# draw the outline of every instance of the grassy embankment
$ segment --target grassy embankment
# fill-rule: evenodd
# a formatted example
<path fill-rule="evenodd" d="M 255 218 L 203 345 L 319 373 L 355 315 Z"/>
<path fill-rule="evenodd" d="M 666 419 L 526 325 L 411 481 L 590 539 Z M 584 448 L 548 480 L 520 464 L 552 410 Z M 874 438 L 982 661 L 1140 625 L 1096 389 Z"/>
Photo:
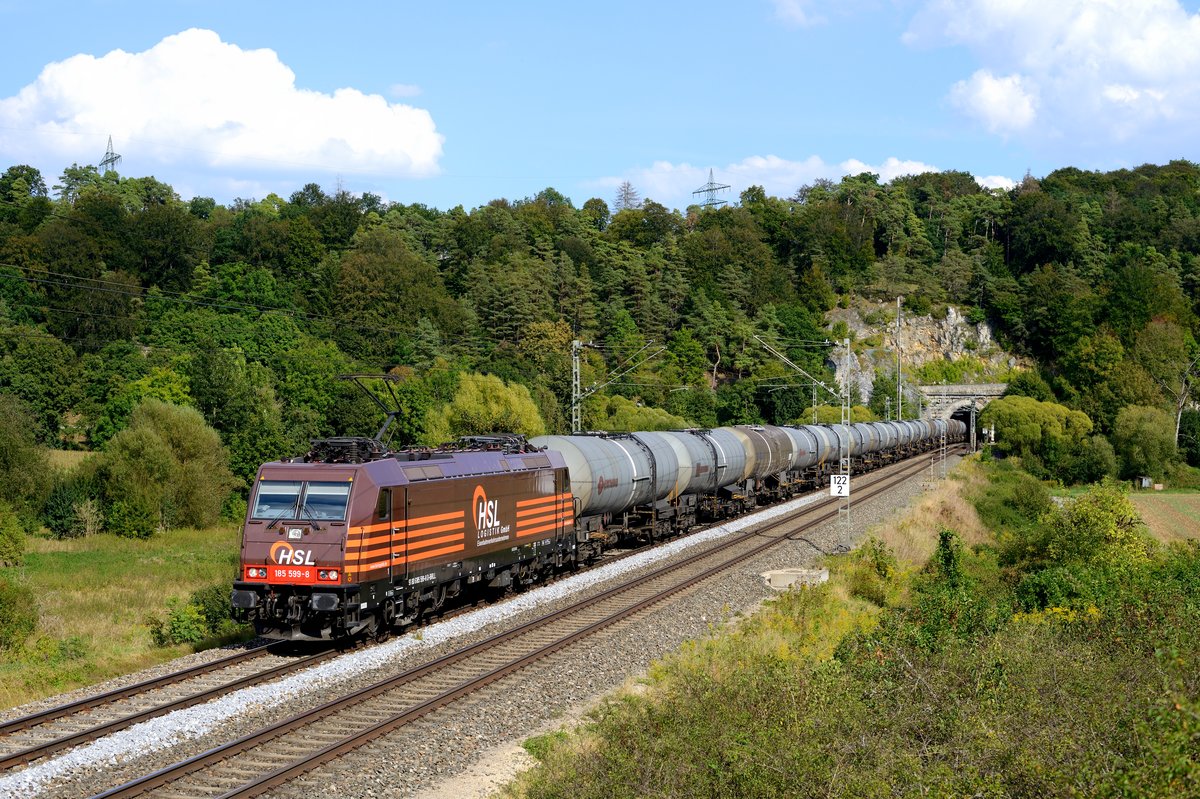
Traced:
<path fill-rule="evenodd" d="M 20 583 L 31 588 L 39 607 L 39 629 L 23 648 L 0 655 L 0 706 L 8 707 L 163 662 L 200 647 L 191 645 L 157 646 L 152 635 L 153 621 L 166 618 L 169 600 L 185 600 L 196 590 L 231 581 L 236 570 L 239 534 L 232 524 L 213 529 L 169 531 L 146 540 L 123 539 L 104 534 L 71 540 L 30 537 L 24 566 L 13 570 Z"/>
<path fill-rule="evenodd" d="M 969 464 L 903 520 L 878 530 L 879 541 L 831 563 L 833 578 L 825 587 L 785 594 L 729 634 L 694 643 L 656 665 L 640 687 L 605 702 L 578 733 L 543 736 L 527 743 L 541 763 L 505 791 L 509 797 L 856 796 L 898 795 L 973 796 L 1200 796 L 1200 647 L 1194 633 L 1200 618 L 1200 547 L 1152 545 L 1136 528 L 1117 491 L 1089 493 L 1076 513 L 1052 510 L 1044 487 L 1011 467 Z M 1179 534 L 1163 528 L 1164 540 Z"/>

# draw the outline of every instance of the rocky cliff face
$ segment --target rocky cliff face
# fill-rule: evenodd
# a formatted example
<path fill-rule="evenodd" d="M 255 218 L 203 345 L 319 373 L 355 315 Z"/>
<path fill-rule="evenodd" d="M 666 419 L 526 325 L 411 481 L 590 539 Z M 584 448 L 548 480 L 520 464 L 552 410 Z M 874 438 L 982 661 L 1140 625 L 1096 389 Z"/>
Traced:
<path fill-rule="evenodd" d="M 965 372 L 966 382 L 993 382 L 1015 368 L 1027 366 L 1022 360 L 1001 350 L 994 338 L 991 325 L 986 321 L 977 323 L 969 322 L 957 308 L 949 307 L 943 320 L 928 316 L 911 316 L 902 312 L 898 337 L 895 304 L 864 304 L 848 309 L 836 308 L 828 314 L 829 329 L 834 332 L 840 322 L 845 323 L 852 341 L 850 364 L 851 379 L 857 381 L 861 402 L 865 403 L 870 396 L 877 372 L 890 375 L 896 370 L 898 348 L 900 353 L 902 373 L 906 384 L 917 384 L 921 367 L 939 361 L 959 362 Z M 835 352 L 838 383 L 843 379 L 845 353 L 840 349 Z"/>

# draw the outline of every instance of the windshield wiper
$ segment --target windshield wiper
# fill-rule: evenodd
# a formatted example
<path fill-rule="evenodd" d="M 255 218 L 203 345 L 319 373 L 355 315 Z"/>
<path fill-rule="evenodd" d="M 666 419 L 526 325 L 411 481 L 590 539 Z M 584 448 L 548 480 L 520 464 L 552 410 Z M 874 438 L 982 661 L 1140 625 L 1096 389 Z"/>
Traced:
<path fill-rule="evenodd" d="M 294 503 L 286 508 L 278 515 L 273 518 L 271 522 L 267 525 L 266 529 L 270 529 L 274 527 L 276 523 L 285 518 L 285 515 L 296 509 L 296 504 Z"/>
<path fill-rule="evenodd" d="M 306 502 L 300 509 L 301 513 L 306 515 L 311 522 L 314 529 L 318 532 L 322 531 L 322 527 L 320 525 L 314 512 L 308 507 Z"/>

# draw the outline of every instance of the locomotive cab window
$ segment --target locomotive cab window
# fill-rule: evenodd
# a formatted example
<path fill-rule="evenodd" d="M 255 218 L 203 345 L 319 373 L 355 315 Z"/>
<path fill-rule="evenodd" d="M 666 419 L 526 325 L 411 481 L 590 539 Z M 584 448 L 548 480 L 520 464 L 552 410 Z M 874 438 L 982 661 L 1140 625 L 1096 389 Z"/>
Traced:
<path fill-rule="evenodd" d="M 295 510 L 302 486 L 301 481 L 272 481 L 264 480 L 259 482 L 252 517 L 256 519 L 273 519 Z"/>
<path fill-rule="evenodd" d="M 285 517 L 340 521 L 345 519 L 351 482 L 313 482 L 263 480 L 259 482 L 251 519 L 277 520 Z"/>
<path fill-rule="evenodd" d="M 312 518 L 320 520 L 344 520 L 351 484 L 347 482 L 332 483 L 316 482 L 306 483 L 304 506 L 307 515 Z"/>

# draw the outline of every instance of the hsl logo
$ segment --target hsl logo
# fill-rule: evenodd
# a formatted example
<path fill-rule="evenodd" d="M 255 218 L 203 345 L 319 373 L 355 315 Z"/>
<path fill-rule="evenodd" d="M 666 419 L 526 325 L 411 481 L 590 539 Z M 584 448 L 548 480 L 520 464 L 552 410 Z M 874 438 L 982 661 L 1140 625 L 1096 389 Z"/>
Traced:
<path fill-rule="evenodd" d="M 275 563 L 283 565 L 316 565 L 310 550 L 292 548 L 291 544 L 284 541 L 278 541 L 270 548 L 270 556 Z"/>
<path fill-rule="evenodd" d="M 498 500 L 488 500 L 485 490 L 482 486 L 476 486 L 473 497 L 473 504 L 477 531 L 482 531 L 486 529 L 496 527 L 499 523 L 499 515 Z"/>
<path fill-rule="evenodd" d="M 500 517 L 499 500 L 489 500 L 482 485 L 478 485 L 474 490 L 472 502 L 472 508 L 477 534 L 477 542 L 484 543 L 493 543 L 507 539 L 511 530 L 511 524 L 504 524 Z"/>

